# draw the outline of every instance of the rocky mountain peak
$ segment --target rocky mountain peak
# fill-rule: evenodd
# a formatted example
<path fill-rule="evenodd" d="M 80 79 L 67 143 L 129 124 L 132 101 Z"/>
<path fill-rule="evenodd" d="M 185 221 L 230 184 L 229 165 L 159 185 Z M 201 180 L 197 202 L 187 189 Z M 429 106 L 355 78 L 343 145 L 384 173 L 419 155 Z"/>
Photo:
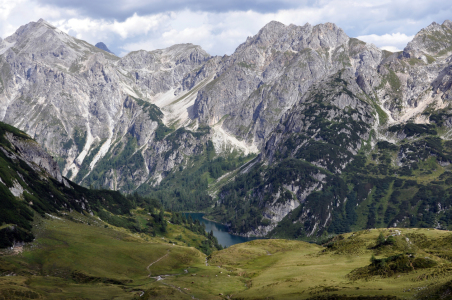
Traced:
<path fill-rule="evenodd" d="M 110 51 L 108 47 L 102 42 L 98 42 L 95 46 L 96 47 L 107 52 L 110 52 L 108 53 L 115 54 L 111 51 Z"/>
<path fill-rule="evenodd" d="M 93 49 L 98 49 L 84 41 L 79 40 L 65 33 L 41 18 L 38 22 L 31 22 L 22 26 L 12 35 L 5 39 L 6 43 L 0 49 L 0 53 L 4 53 L 9 50 L 9 55 L 22 57 L 23 60 L 27 60 L 31 57 L 35 57 L 39 55 L 39 57 L 49 64 L 55 64 L 62 65 L 69 68 L 75 60 L 84 56 L 86 51 L 93 52 Z"/>
<path fill-rule="evenodd" d="M 193 61 L 199 63 L 204 61 L 211 57 L 201 46 L 189 43 L 184 44 L 177 44 L 169 47 L 164 50 L 162 54 L 169 60 L 175 60 L 177 65 L 178 64 L 189 61 Z"/>
<path fill-rule="evenodd" d="M 449 20 L 445 20 L 442 25 L 443 26 L 445 26 L 451 29 L 452 29 L 452 22 Z"/>
<path fill-rule="evenodd" d="M 333 49 L 348 42 L 349 38 L 342 29 L 333 23 L 326 23 L 324 24 L 320 24 L 313 27 L 311 37 L 309 41 L 309 47 L 313 49 L 324 48 L 324 49 L 328 48 Z"/>
<path fill-rule="evenodd" d="M 9 42 L 19 41 L 25 38 L 31 39 L 29 38 L 35 39 L 41 36 L 46 33 L 56 33 L 55 28 L 59 33 L 62 32 L 51 25 L 51 24 L 41 18 L 38 22 L 30 22 L 27 24 L 20 27 L 16 30 L 14 34 L 5 39 Z"/>
<path fill-rule="evenodd" d="M 415 36 L 412 41 L 408 43 L 404 50 L 404 55 L 410 57 L 418 57 L 424 54 L 436 56 L 442 56 L 446 55 L 452 51 L 452 21 L 446 20 L 441 25 L 433 21 L 429 26 L 420 30 Z"/>
<path fill-rule="evenodd" d="M 141 50 L 131 52 L 120 60 L 119 65 L 123 68 L 129 70 L 137 70 L 145 68 L 149 70 L 160 70 L 172 68 L 180 64 L 198 64 L 205 61 L 211 57 L 202 47 L 189 43 L 187 44 L 177 44 L 164 49 L 160 49 L 151 51 Z"/>
<path fill-rule="evenodd" d="M 271 48 L 277 51 L 300 51 L 306 48 L 317 49 L 333 49 L 343 44 L 347 44 L 349 38 L 342 29 L 332 23 L 319 24 L 313 27 L 308 23 L 302 26 L 291 24 L 287 26 L 277 21 L 272 21 L 263 27 L 255 36 L 248 38 L 246 42 L 241 45 L 237 48 L 236 53 L 240 53 L 250 47 Z"/>
<path fill-rule="evenodd" d="M 275 42 L 279 37 L 282 32 L 285 31 L 286 27 L 284 24 L 276 21 L 271 21 L 271 22 L 267 24 L 256 34 L 254 38 L 254 42 L 258 44 L 265 45 L 271 44 Z"/>

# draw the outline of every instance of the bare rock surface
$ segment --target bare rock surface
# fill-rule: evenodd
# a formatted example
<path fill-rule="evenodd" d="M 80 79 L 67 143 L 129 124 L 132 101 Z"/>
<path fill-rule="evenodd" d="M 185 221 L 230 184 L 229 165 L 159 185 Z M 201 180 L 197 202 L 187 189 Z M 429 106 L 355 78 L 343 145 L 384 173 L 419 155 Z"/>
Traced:
<path fill-rule="evenodd" d="M 152 51 L 134 51 L 121 58 L 68 35 L 41 19 L 20 27 L 14 34 L 0 41 L 0 120 L 25 131 L 56 159 L 57 164 L 51 162 L 33 146 L 10 140 L 31 161 L 47 170 L 58 182 L 62 180 L 61 173 L 79 183 L 130 192 L 143 185 L 156 185 L 171 172 L 183 169 L 189 159 L 203 152 L 207 142 L 212 141 L 219 156 L 236 149 L 244 154 L 260 153 L 256 163 L 275 168 L 291 159 L 307 162 L 301 166 L 310 176 L 289 178 L 277 186 L 265 185 L 252 195 L 261 200 L 270 195 L 271 200 L 259 202 L 270 225 L 257 227 L 244 235 L 265 235 L 288 214 L 299 207 L 308 194 L 326 187 L 325 174 L 340 174 L 365 144 L 372 147 L 380 140 L 401 139 L 403 134 L 391 135 L 386 131 L 389 126 L 410 122 L 422 124 L 430 122 L 428 116 L 432 111 L 446 109 L 452 96 L 452 22 L 433 23 L 420 31 L 401 53 L 392 53 L 350 37 L 333 23 L 297 26 L 272 21 L 239 46 L 231 56 L 213 57 L 194 44 L 180 44 Z M 331 220 L 331 208 L 325 208 L 307 230 L 312 234 L 326 227 Z M 300 223 L 312 217 L 312 211 L 300 213 Z M 293 195 L 289 202 L 282 198 L 286 189 Z M 444 117 L 445 126 L 451 127 L 452 119 Z M 226 195 L 218 195 L 221 202 Z"/>

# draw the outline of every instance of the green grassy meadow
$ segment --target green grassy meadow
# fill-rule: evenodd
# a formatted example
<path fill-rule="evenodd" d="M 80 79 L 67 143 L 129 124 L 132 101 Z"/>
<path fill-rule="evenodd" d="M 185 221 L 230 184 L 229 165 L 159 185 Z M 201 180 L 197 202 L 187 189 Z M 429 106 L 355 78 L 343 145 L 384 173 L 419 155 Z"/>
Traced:
<path fill-rule="evenodd" d="M 36 240 L 26 245 L 21 253 L 15 254 L 10 250 L 4 250 L 0 257 L 0 299 L 194 299 L 260 299 L 444 299 L 452 280 L 452 236 L 450 232 L 430 229 L 376 229 L 338 235 L 323 246 L 299 241 L 275 239 L 257 240 L 235 245 L 223 250 L 214 252 L 208 257 L 193 247 L 187 247 L 187 241 L 206 239 L 178 225 L 170 224 L 165 235 L 153 237 L 142 233 L 132 233 L 125 229 L 107 225 L 96 217 L 73 212 L 66 216 L 36 218 L 33 224 Z M 408 260 L 402 264 L 382 266 L 371 263 L 371 257 L 380 262 L 389 257 L 403 257 Z M 416 259 L 431 262 L 429 267 L 416 267 Z M 386 242 L 378 242 L 380 232 Z"/>
<path fill-rule="evenodd" d="M 32 291 L 47 299 L 68 299 L 72 298 L 95 299 L 131 299 L 145 289 L 149 289 L 155 280 L 148 277 L 166 274 L 183 273 L 185 268 L 193 264 L 204 263 L 205 255 L 194 248 L 178 246 L 168 242 L 169 238 L 145 236 L 129 233 L 125 229 L 106 228 L 104 223 L 95 218 L 73 213 L 71 217 L 76 222 L 63 218 L 38 219 L 35 223 L 36 241 L 25 247 L 22 253 L 13 255 L 6 250 L 0 258 L 0 271 L 4 276 L 0 276 L 0 295 L 9 299 L 13 290 L 25 292 Z M 148 265 L 162 257 L 162 259 L 147 269 Z"/>

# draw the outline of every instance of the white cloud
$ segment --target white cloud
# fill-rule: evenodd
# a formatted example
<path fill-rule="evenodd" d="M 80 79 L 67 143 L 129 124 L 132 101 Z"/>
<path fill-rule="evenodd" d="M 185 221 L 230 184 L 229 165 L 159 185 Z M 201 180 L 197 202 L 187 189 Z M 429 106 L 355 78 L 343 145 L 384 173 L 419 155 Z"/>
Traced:
<path fill-rule="evenodd" d="M 52 23 L 56 26 L 67 33 L 71 34 L 75 33 L 77 38 L 86 40 L 92 43 L 96 43 L 101 39 L 109 39 L 113 36 L 117 36 L 122 40 L 139 36 L 146 35 L 150 32 L 155 30 L 168 19 L 168 14 L 160 14 L 149 16 L 139 16 L 135 14 L 122 22 L 114 20 L 97 20 L 89 18 L 79 19 L 81 18 L 72 18 L 59 20 Z"/>
<path fill-rule="evenodd" d="M 71 9 L 58 7 L 58 1 L 46 1 L 53 4 L 41 5 L 33 0 L 0 0 L 0 36 L 5 37 L 11 34 L 21 25 L 43 18 L 70 34 L 93 43 L 103 41 L 112 50 L 123 55 L 130 51 L 141 49 L 150 50 L 167 47 L 176 43 L 192 43 L 200 45 L 209 53 L 215 55 L 231 54 L 239 44 L 245 41 L 248 36 L 254 35 L 267 23 L 274 20 L 287 24 L 303 25 L 308 22 L 313 25 L 320 23 L 331 22 L 335 23 L 349 35 L 388 49 L 395 50 L 403 49 L 417 31 L 434 21 L 441 22 L 452 14 L 452 3 L 438 0 L 410 0 L 410 10 L 406 9 L 408 0 L 402 0 L 395 2 L 388 0 L 342 0 L 292 1 L 292 9 L 277 9 L 273 12 L 258 9 L 252 10 L 221 11 L 179 10 L 150 14 L 133 13 L 128 18 L 96 18 L 85 10 L 91 6 L 85 5 L 84 10 Z M 96 13 L 102 10 L 102 4 L 96 3 Z M 106 3 L 103 7 L 108 10 L 110 4 Z"/>
<path fill-rule="evenodd" d="M 77 12 L 71 9 L 61 9 L 57 7 L 46 5 L 39 5 L 31 0 L 0 0 L 0 36 L 4 38 L 12 34 L 21 26 L 26 24 L 31 21 L 36 21 L 41 18 L 48 20 L 55 20 L 61 18 L 68 18 L 75 15 Z"/>
<path fill-rule="evenodd" d="M 394 52 L 401 51 L 407 44 L 409 42 L 414 38 L 414 35 L 409 36 L 403 33 L 397 32 L 398 33 L 379 35 L 374 34 L 358 36 L 357 38 L 368 43 L 372 43 L 381 48 L 389 51 Z"/>
<path fill-rule="evenodd" d="M 386 50 L 392 52 L 398 52 L 404 49 L 400 49 L 394 46 L 383 46 L 379 48 L 383 49 L 381 50 Z"/>

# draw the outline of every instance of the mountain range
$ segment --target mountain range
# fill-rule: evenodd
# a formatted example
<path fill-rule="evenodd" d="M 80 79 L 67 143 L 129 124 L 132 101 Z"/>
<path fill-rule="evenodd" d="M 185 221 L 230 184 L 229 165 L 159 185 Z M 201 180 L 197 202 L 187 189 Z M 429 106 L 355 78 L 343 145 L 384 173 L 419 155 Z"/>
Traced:
<path fill-rule="evenodd" d="M 37 141 L 55 160 L 64 177 L 82 185 L 153 196 L 172 210 L 194 210 L 207 212 L 210 218 L 229 225 L 232 232 L 241 235 L 314 239 L 320 236 L 346 232 L 357 229 L 394 226 L 452 228 L 452 174 L 449 167 L 452 160 L 452 144 L 449 140 L 452 125 L 451 96 L 452 22 L 434 23 L 419 31 L 403 51 L 393 53 L 348 36 L 342 29 L 331 23 L 297 26 L 272 21 L 243 43 L 229 56 L 211 56 L 197 45 L 181 44 L 153 51 L 134 51 L 120 58 L 102 48 L 72 37 L 42 19 L 20 27 L 14 34 L 0 41 L 0 120 L 21 129 Z"/>

